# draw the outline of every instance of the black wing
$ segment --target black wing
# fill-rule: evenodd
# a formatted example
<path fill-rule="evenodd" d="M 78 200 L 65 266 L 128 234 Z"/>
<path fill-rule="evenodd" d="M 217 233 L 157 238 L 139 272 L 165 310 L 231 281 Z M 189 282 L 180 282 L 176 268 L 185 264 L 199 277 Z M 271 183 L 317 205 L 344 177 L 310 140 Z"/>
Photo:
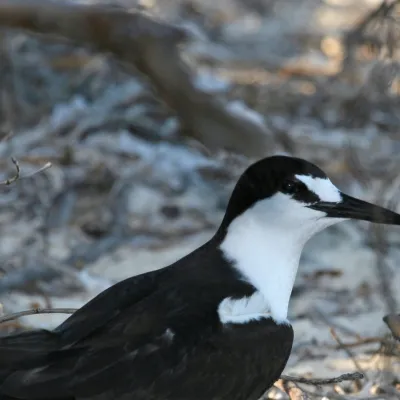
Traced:
<path fill-rule="evenodd" d="M 75 347 L 53 354 L 44 366 L 26 371 L 19 371 L 10 376 L 4 386 L 4 391 L 7 395 L 22 399 L 33 399 L 138 400 L 205 400 L 236 400 L 256 400 L 278 379 L 285 365 L 291 349 L 293 334 L 291 327 L 277 325 L 271 320 L 256 321 L 245 325 L 221 325 L 216 317 L 202 316 L 197 312 L 188 314 L 188 308 L 183 315 L 186 321 L 190 320 L 192 329 L 179 330 L 179 326 L 167 329 L 138 346 L 132 341 L 123 341 L 115 342 L 110 346 Z M 206 325 L 196 323 L 199 317 L 208 321 Z"/>
<path fill-rule="evenodd" d="M 167 268 L 160 270 L 154 271 L 126 279 L 112 286 L 101 293 L 82 307 L 57 328 L 53 331 L 61 337 L 63 346 L 70 346 L 89 337 L 94 334 L 99 334 L 99 331 L 107 331 L 111 322 L 115 329 L 120 329 L 116 321 L 123 319 L 123 315 L 132 307 L 138 307 L 138 303 L 142 302 L 147 298 L 156 292 L 164 276 L 167 278 L 173 271 Z"/>
<path fill-rule="evenodd" d="M 202 335 L 192 328 L 200 322 L 208 329 L 215 327 L 218 322 L 216 316 L 216 303 L 213 296 L 207 295 L 207 288 L 216 293 L 206 281 L 202 282 L 179 273 L 179 268 L 166 269 L 135 277 L 119 283 L 105 291 L 81 308 L 53 332 L 39 331 L 6 338 L 0 340 L 0 355 L 4 369 L 0 392 L 22 399 L 36 399 L 49 398 L 53 399 L 78 398 L 86 394 L 94 396 L 119 386 L 119 381 L 127 369 L 140 377 L 141 387 L 147 387 L 149 382 L 144 376 L 144 372 L 152 379 L 159 374 L 159 358 L 165 357 L 171 351 L 169 344 L 176 334 L 180 342 L 186 338 L 186 344 L 193 343 Z M 194 284 L 193 291 L 187 288 Z M 154 362 L 154 366 L 143 367 Z"/>
<path fill-rule="evenodd" d="M 62 324 L 53 331 L 39 330 L 0 338 L 0 394 L 7 377 L 13 374 L 18 375 L 23 369 L 42 368 L 55 360 L 64 358 L 67 353 L 71 354 L 92 346 L 101 347 L 104 342 L 109 346 L 119 337 L 113 333 L 119 331 L 122 340 L 127 335 L 138 337 L 145 332 L 151 333 L 151 327 L 157 320 L 157 308 L 145 313 L 140 313 L 141 305 L 152 294 L 157 293 L 157 289 L 163 276 L 168 276 L 169 269 L 164 269 L 147 273 L 139 276 L 130 278 L 120 282 L 101 293 L 76 312 Z M 136 307 L 136 312 L 132 309 Z"/>
<path fill-rule="evenodd" d="M 276 325 L 271 319 L 249 324 L 224 326 L 219 321 L 217 308 L 222 299 L 234 293 L 247 296 L 253 291 L 228 268 L 219 267 L 219 273 L 212 262 L 210 268 L 201 265 L 205 258 L 201 252 L 198 258 L 192 257 L 184 263 L 129 279 L 115 285 L 88 303 L 52 332 L 40 331 L 0 339 L 0 399 L 71 400 L 217 400 L 255 399 L 278 378 L 290 353 L 293 336 L 291 327 Z"/>

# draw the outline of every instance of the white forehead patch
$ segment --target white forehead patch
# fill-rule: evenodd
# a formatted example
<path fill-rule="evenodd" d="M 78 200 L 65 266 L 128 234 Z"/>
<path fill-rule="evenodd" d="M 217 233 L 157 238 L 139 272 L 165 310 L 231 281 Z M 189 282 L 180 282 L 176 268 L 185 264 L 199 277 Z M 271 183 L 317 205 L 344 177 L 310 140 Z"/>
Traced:
<path fill-rule="evenodd" d="M 332 182 L 327 178 L 321 178 L 304 175 L 296 175 L 296 178 L 304 183 L 310 191 L 314 192 L 320 199 L 322 201 L 327 202 L 331 202 L 336 203 L 342 201 L 342 197 L 340 192 Z"/>

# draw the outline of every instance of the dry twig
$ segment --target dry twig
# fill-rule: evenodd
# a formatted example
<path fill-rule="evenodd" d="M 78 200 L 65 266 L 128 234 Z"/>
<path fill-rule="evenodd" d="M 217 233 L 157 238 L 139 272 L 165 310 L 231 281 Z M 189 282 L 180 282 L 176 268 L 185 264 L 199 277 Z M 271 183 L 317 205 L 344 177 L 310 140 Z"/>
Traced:
<path fill-rule="evenodd" d="M 341 342 L 341 345 L 330 345 L 326 346 L 327 348 L 336 349 L 341 349 L 344 347 L 348 348 L 352 348 L 370 344 L 376 344 L 374 343 L 383 344 L 388 344 L 391 342 L 382 337 L 368 337 L 364 338 L 360 338 L 353 342 L 344 343 L 346 342 Z"/>
<path fill-rule="evenodd" d="M 9 185 L 16 181 L 20 178 L 20 167 L 18 161 L 13 157 L 12 156 L 11 160 L 14 165 L 16 169 L 16 172 L 14 176 L 12 176 L 12 177 L 0 182 L 0 185 Z"/>
<path fill-rule="evenodd" d="M 299 386 L 298 384 L 303 384 L 315 386 L 319 388 L 323 385 L 334 385 L 341 382 L 348 381 L 357 381 L 363 378 L 365 376 L 359 372 L 349 373 L 343 374 L 337 377 L 322 379 L 314 378 L 316 379 L 309 379 L 301 377 L 295 377 L 286 375 L 282 375 L 279 381 L 275 385 L 282 390 L 287 393 L 291 400 L 307 400 L 308 398 L 317 396 L 320 397 L 326 397 L 315 393 L 311 392 Z M 335 398 L 344 398 L 341 396 L 335 396 Z M 292 385 L 288 385 L 289 382 Z"/>
<path fill-rule="evenodd" d="M 51 162 L 47 162 L 46 164 L 41 167 L 37 170 L 36 170 L 31 173 L 24 175 L 20 176 L 20 179 L 30 178 L 35 175 L 44 171 L 50 168 L 51 168 L 52 165 Z"/>
<path fill-rule="evenodd" d="M 356 332 L 344 325 L 337 322 L 332 319 L 327 315 L 317 306 L 314 309 L 316 313 L 323 323 L 327 325 L 329 328 L 333 327 L 339 330 L 347 335 L 352 335 L 350 336 L 356 337 L 357 340 L 361 339 L 360 335 Z"/>
<path fill-rule="evenodd" d="M 368 378 L 363 370 L 358 363 L 350 349 L 344 345 L 344 344 L 339 337 L 335 330 L 331 326 L 330 330 L 330 334 L 340 347 L 340 348 L 344 350 L 348 356 L 352 361 L 356 369 L 362 372 L 362 376 L 367 380 L 368 380 Z"/>
<path fill-rule="evenodd" d="M 25 316 L 40 314 L 51 314 L 55 313 L 66 314 L 72 314 L 76 311 L 78 311 L 76 309 L 68 308 L 56 308 L 52 309 L 46 308 L 33 308 L 35 309 L 27 310 L 23 311 L 6 315 L 2 317 L 0 317 L 0 323 L 2 323 L 17 319 L 18 318 Z"/>
<path fill-rule="evenodd" d="M 343 374 L 337 377 L 322 379 L 309 379 L 301 377 L 296 377 L 285 375 L 281 375 L 281 379 L 288 381 L 316 386 L 325 385 L 329 385 L 334 384 L 345 381 L 352 381 L 359 380 L 364 378 L 364 374 L 359 372 L 349 373 Z"/>
<path fill-rule="evenodd" d="M 25 175 L 21 175 L 21 171 L 20 166 L 18 160 L 13 157 L 12 156 L 11 160 L 15 167 L 16 171 L 15 175 L 3 181 L 0 181 L 0 185 L 7 185 L 7 186 L 17 181 L 22 179 L 29 178 L 50 168 L 53 165 L 49 162 L 48 162 L 37 170 Z"/>

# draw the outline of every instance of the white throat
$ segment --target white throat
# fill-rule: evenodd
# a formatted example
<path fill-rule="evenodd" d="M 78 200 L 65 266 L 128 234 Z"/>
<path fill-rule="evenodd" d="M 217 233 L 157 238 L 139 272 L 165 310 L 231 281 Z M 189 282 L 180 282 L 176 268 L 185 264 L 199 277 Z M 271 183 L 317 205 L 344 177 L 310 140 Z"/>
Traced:
<path fill-rule="evenodd" d="M 310 209 L 292 199 L 286 195 L 279 193 L 273 197 L 259 202 L 235 219 L 230 225 L 225 238 L 220 247 L 224 254 L 253 286 L 264 296 L 265 304 L 274 320 L 278 323 L 287 323 L 288 306 L 299 264 L 301 253 L 306 242 L 317 232 L 328 226 L 340 221 L 324 217 L 324 213 Z"/>

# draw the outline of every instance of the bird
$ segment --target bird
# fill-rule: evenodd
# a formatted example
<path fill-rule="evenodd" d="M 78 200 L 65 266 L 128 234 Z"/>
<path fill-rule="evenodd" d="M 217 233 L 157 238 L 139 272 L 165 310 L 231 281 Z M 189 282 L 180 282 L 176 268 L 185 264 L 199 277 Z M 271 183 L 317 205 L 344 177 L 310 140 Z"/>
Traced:
<path fill-rule="evenodd" d="M 129 278 L 113 285 L 89 301 L 53 330 L 39 329 L 0 337 L 0 400 L 257 400 L 278 380 L 287 363 L 293 344 L 293 327 L 288 318 L 289 302 L 304 245 L 314 235 L 333 224 L 350 219 L 400 226 L 400 214 L 350 196 L 339 190 L 317 165 L 299 158 L 274 154 L 251 164 L 241 175 L 233 189 L 221 223 L 213 236 L 196 250 L 164 268 Z"/>

